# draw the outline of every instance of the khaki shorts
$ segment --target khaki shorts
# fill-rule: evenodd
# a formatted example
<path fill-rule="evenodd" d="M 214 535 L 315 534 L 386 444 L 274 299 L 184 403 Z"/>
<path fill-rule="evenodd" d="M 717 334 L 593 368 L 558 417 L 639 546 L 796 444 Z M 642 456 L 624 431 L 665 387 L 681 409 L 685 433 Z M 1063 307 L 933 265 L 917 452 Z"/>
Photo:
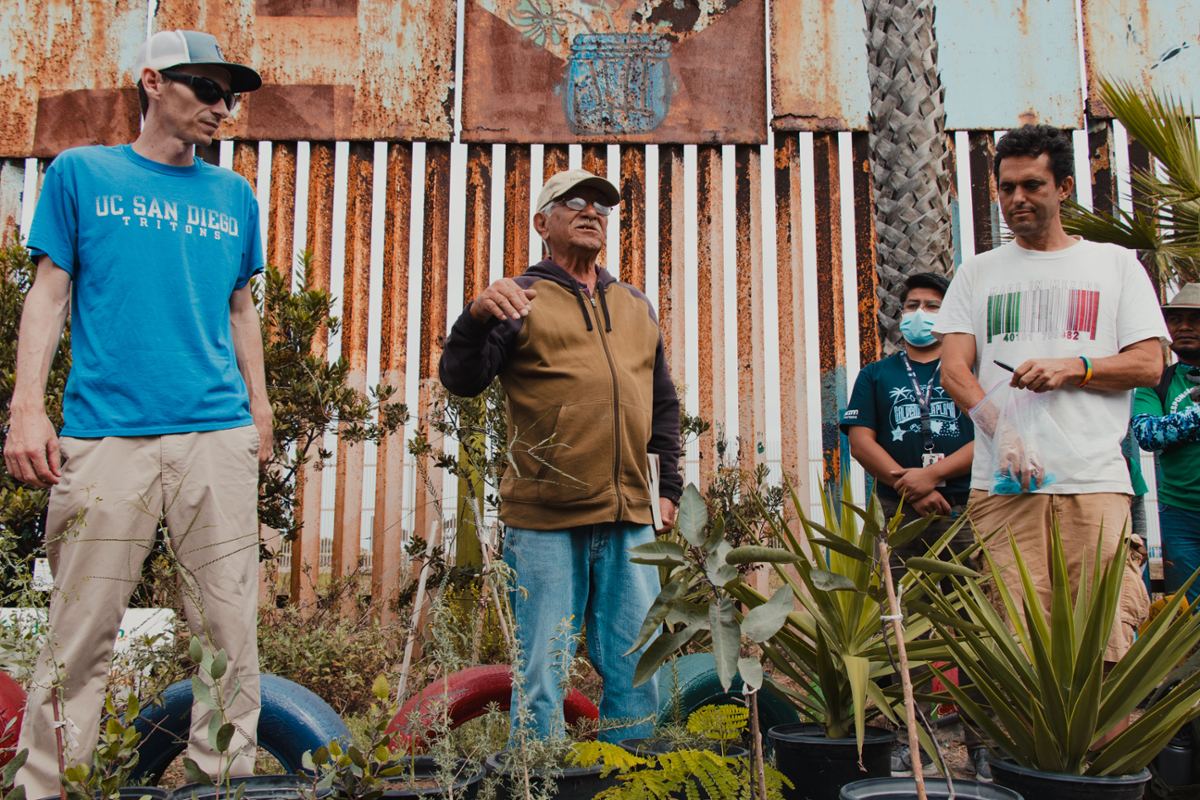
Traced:
<path fill-rule="evenodd" d="M 1016 602 L 1025 595 L 1017 567 L 1004 569 L 1016 561 L 1005 529 L 1009 530 L 1024 559 L 1040 602 L 1048 617 L 1050 610 L 1053 577 L 1051 567 L 1051 527 L 1053 518 L 1057 518 L 1073 598 L 1078 588 L 1085 561 L 1089 575 L 1095 563 L 1097 544 L 1103 529 L 1100 556 L 1107 563 L 1112 559 L 1122 536 L 1129 536 L 1130 496 L 1118 493 L 989 495 L 986 491 L 972 489 L 969 514 L 976 533 L 1002 573 L 1003 581 Z M 1129 561 L 1125 570 L 1121 606 L 1105 655 L 1105 662 L 1116 662 L 1131 648 L 1138 627 L 1148 614 L 1150 602 L 1139 570 L 1145 556 L 1131 548 Z M 1003 614 L 997 595 L 992 601 Z"/>

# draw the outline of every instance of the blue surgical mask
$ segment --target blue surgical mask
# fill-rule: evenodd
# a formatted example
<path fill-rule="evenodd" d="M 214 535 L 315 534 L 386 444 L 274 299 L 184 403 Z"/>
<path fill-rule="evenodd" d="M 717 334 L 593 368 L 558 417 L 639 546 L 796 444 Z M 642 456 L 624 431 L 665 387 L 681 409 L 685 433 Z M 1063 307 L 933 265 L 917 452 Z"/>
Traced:
<path fill-rule="evenodd" d="M 933 344 L 935 340 L 932 331 L 936 316 L 921 309 L 915 311 L 903 313 L 900 328 L 901 334 L 908 343 L 916 347 L 925 347 Z"/>

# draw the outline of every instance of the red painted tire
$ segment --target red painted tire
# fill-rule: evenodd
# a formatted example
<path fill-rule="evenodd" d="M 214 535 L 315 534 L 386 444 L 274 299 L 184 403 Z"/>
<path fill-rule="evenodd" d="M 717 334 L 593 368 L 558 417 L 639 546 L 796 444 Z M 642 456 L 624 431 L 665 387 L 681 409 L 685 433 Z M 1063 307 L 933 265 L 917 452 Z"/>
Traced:
<path fill-rule="evenodd" d="M 5 673 L 0 672 L 0 767 L 6 765 L 15 754 L 26 701 L 26 694 L 20 685 Z"/>
<path fill-rule="evenodd" d="M 504 665 L 489 665 L 469 668 L 455 673 L 426 687 L 421 693 L 411 698 L 393 718 L 386 732 L 395 734 L 394 746 L 414 752 L 424 747 L 426 737 L 430 734 L 426 720 L 438 710 L 444 694 L 448 692 L 450 726 L 454 728 L 487 712 L 489 706 L 495 704 L 500 710 L 509 710 L 511 705 L 512 682 L 511 667 Z M 571 688 L 564 700 L 564 716 L 569 726 L 582 718 L 598 720 L 598 711 L 595 705 L 577 689 Z M 422 722 L 423 732 L 413 733 L 410 721 L 415 718 Z"/>

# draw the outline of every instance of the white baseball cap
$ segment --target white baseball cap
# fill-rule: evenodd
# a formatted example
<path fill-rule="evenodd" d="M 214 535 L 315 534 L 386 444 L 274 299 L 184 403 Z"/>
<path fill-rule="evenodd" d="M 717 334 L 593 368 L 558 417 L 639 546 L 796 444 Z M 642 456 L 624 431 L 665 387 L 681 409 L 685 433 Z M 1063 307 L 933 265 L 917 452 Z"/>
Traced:
<path fill-rule="evenodd" d="M 159 71 L 182 65 L 214 65 L 226 70 L 230 76 L 230 90 L 237 93 L 253 91 L 261 87 L 262 79 L 256 71 L 246 66 L 226 61 L 216 38 L 209 33 L 187 30 L 174 30 L 155 33 L 143 44 L 138 53 L 134 71 L 135 79 L 140 82 L 143 70 L 149 68 Z"/>
<path fill-rule="evenodd" d="M 607 204 L 614 207 L 620 203 L 620 194 L 618 189 L 609 181 L 585 170 L 579 169 L 558 172 L 547 180 L 539 193 L 534 211 L 538 212 L 550 202 L 562 196 L 570 190 L 578 186 L 588 186 L 596 189 L 601 192 Z"/>

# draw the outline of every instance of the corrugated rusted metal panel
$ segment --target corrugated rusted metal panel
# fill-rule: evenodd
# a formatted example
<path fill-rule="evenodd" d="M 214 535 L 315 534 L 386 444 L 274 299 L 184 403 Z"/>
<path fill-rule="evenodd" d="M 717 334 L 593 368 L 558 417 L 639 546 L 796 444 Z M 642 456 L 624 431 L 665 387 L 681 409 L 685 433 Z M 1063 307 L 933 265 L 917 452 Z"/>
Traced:
<path fill-rule="evenodd" d="M 145 38 L 146 4 L 137 0 L 32 0 L 0 4 L 0 45 L 5 55 L 0 61 L 0 157 L 52 157 L 70 147 L 93 144 L 116 144 L 134 141 L 140 129 L 133 67 L 137 52 Z"/>
<path fill-rule="evenodd" d="M 701 491 L 706 491 L 709 475 L 719 463 L 717 444 L 727 437 L 726 423 L 724 286 L 723 193 L 722 155 L 721 146 L 702 145 L 697 148 L 697 177 L 698 345 L 699 354 L 698 385 L 700 417 L 712 424 L 711 432 L 700 439 L 701 477 Z"/>
<path fill-rule="evenodd" d="M 799 498 L 805 503 L 809 495 L 807 369 L 803 267 L 800 145 L 797 133 L 780 133 L 775 136 L 774 170 L 777 291 L 779 326 L 779 365 L 781 428 L 781 468 L 790 480 Z M 796 519 L 797 511 L 789 501 L 787 512 L 790 519 Z"/>
<path fill-rule="evenodd" d="M 7 246 L 20 225 L 22 218 L 22 206 L 25 171 L 23 161 L 15 159 L 2 159 L 0 163 L 0 247 Z"/>
<path fill-rule="evenodd" d="M 843 286 L 841 211 L 838 134 L 819 132 L 813 136 L 813 151 L 816 221 L 817 295 L 821 389 L 822 446 L 824 461 L 824 481 L 840 494 L 840 482 L 849 466 L 848 449 L 839 430 L 840 413 L 847 401 L 845 318 Z"/>
<path fill-rule="evenodd" d="M 995 140 L 991 131 L 972 131 L 969 135 L 969 163 L 972 192 L 972 207 L 975 253 L 979 254 L 1000 246 L 1000 217 L 994 168 Z"/>
<path fill-rule="evenodd" d="M 380 344 L 380 384 L 397 388 L 401 401 L 406 383 L 406 347 L 407 343 L 412 163 L 412 145 L 407 143 L 393 143 L 388 146 L 384 225 Z M 372 596 L 377 614 L 386 622 L 395 616 L 390 600 L 396 597 L 400 583 L 399 573 L 403 551 L 402 539 L 404 434 L 403 429 L 381 439 L 377 451 L 376 484 L 372 546 Z"/>
<path fill-rule="evenodd" d="M 312 261 L 306 275 L 304 284 L 306 288 L 329 291 L 333 229 L 334 142 L 313 142 L 310 147 L 308 212 L 306 249 L 312 252 Z M 321 511 L 322 477 L 317 449 L 322 444 L 316 441 L 309 451 L 309 463 L 298 473 L 296 515 L 301 523 L 300 533 L 292 548 L 291 602 L 306 606 L 315 602 L 316 594 Z M 314 350 L 320 354 L 326 353 L 327 331 L 321 330 L 314 342 Z"/>
<path fill-rule="evenodd" d="M 684 154 L 682 145 L 659 146 L 658 204 L 659 214 L 658 243 L 659 321 L 671 374 L 674 381 L 681 385 L 687 383 L 685 348 L 685 304 L 686 300 L 684 276 L 685 258 L 684 222 L 685 210 L 684 177 Z"/>
<path fill-rule="evenodd" d="M 464 141 L 519 143 L 552 142 L 714 142 L 745 143 L 766 141 L 766 86 L 764 2 L 757 0 L 724 3 L 622 0 L 606 3 L 579 2 L 573 9 L 532 0 L 466 0 L 464 23 L 462 137 Z"/>
<path fill-rule="evenodd" d="M 878 360 L 881 355 L 880 334 L 877 320 L 878 304 L 878 281 L 876 269 L 877 250 L 874 223 L 874 210 L 869 141 L 869 135 L 865 132 L 854 132 L 852 136 L 853 202 L 854 211 L 859 330 L 859 353 L 860 367 Z"/>
<path fill-rule="evenodd" d="M 510 145 L 506 147 L 504 252 L 504 273 L 508 278 L 520 275 L 528 267 L 530 226 L 532 216 L 530 190 L 530 150 L 528 145 Z"/>
<path fill-rule="evenodd" d="M 1136 87 L 1168 93 L 1181 100 L 1184 106 L 1200 106 L 1200 5 L 1192 0 L 1082 0 L 1085 53 L 1088 78 L 1088 111 L 1091 116 L 1107 117 L 1111 114 L 1099 99 L 1097 77 L 1133 82 Z"/>
<path fill-rule="evenodd" d="M 859 0 L 775 0 L 771 5 L 772 52 L 772 126 L 779 131 L 863 130 L 867 128 L 870 99 L 864 33 L 864 11 Z"/>
<path fill-rule="evenodd" d="M 620 279 L 644 291 L 646 271 L 645 255 L 646 249 L 646 176 L 645 147 L 641 145 L 622 145 L 621 150 L 621 168 L 620 188 L 622 199 L 620 211 Z"/>
<path fill-rule="evenodd" d="M 740 467 L 745 470 L 751 470 L 765 459 L 766 418 L 765 405 L 765 354 L 763 320 L 763 288 L 761 168 L 759 146 L 740 145 L 735 148 L 735 230 L 737 318 L 737 344 L 739 415 L 738 434 Z"/>
<path fill-rule="evenodd" d="M 438 365 L 446 333 L 449 227 L 450 144 L 431 143 L 426 146 L 425 201 L 423 230 L 422 287 L 418 376 L 419 382 L 419 414 L 423 419 L 431 408 L 433 392 L 438 383 Z M 414 529 L 417 535 L 428 538 L 433 522 L 441 529 L 437 510 L 440 506 L 442 483 L 442 470 L 431 469 L 425 479 L 417 484 L 414 495 Z M 435 452 L 441 448 L 441 436 L 430 430 L 429 437 Z"/>
<path fill-rule="evenodd" d="M 341 355 L 348 363 L 346 387 L 365 393 L 366 379 L 370 290 L 370 268 L 374 156 L 372 143 L 351 142 L 348 149 L 344 271 L 342 297 Z M 364 444 L 349 442 L 339 435 L 338 447 L 332 558 L 332 574 L 335 579 L 356 574 L 361 546 Z"/>
<path fill-rule="evenodd" d="M 424 139 L 447 141 L 452 137 L 456 14 L 454 0 L 426 0 L 402 4 L 381 0 L 161 0 L 153 23 L 156 30 L 183 28 L 206 30 L 218 38 L 228 59 L 254 66 L 264 77 L 264 88 L 247 96 L 239 113 L 221 127 L 221 138 L 337 140 Z"/>
<path fill-rule="evenodd" d="M 986 130 L 1009 129 L 1025 123 L 1043 123 L 1059 127 L 1082 128 L 1083 122 L 1075 0 L 940 0 L 936 4 L 937 57 L 945 92 L 947 130 Z"/>
<path fill-rule="evenodd" d="M 274 142 L 271 151 L 271 179 L 269 196 L 267 248 L 266 258 L 268 263 L 273 265 L 283 274 L 290 277 L 293 271 L 294 251 L 294 227 L 297 157 L 297 146 L 295 142 Z"/>

